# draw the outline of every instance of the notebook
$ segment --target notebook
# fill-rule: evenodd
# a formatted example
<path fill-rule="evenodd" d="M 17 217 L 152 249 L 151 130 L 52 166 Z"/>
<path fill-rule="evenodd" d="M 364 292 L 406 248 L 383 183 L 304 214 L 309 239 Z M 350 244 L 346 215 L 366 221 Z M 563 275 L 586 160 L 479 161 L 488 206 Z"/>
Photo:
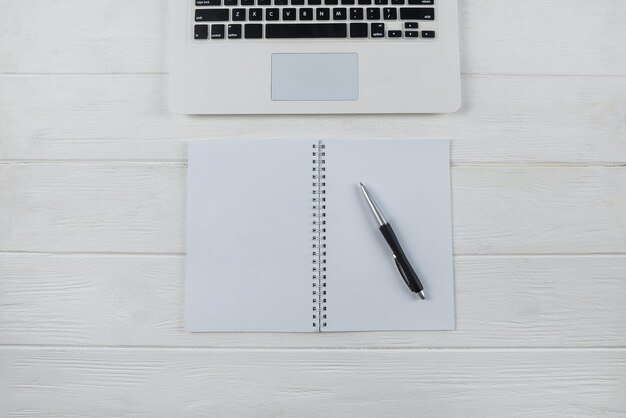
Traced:
<path fill-rule="evenodd" d="M 449 330 L 454 328 L 454 302 L 450 186 L 449 145 L 448 141 L 380 140 L 263 140 L 245 141 L 229 140 L 191 143 L 189 147 L 185 327 L 190 332 L 307 332 L 397 330 Z M 427 297 L 424 302 L 408 289 L 397 270 L 391 253 L 359 189 L 359 182 L 364 182 L 393 227 L 424 287 Z"/>

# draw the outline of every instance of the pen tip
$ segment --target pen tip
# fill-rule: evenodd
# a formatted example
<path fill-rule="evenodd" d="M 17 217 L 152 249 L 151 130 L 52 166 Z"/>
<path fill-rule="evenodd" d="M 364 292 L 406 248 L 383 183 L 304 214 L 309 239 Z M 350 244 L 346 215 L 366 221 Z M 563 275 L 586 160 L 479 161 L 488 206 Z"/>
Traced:
<path fill-rule="evenodd" d="M 419 297 L 423 300 L 427 299 L 425 297 L 424 291 L 423 290 L 419 292 L 418 293 Z"/>

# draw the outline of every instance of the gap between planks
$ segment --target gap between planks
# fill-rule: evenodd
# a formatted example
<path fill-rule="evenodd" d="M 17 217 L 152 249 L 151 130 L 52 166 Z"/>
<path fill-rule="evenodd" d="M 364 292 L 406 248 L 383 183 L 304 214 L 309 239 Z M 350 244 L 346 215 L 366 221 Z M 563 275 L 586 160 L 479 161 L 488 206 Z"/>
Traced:
<path fill-rule="evenodd" d="M 112 159 L 49 159 L 0 159 L 0 166 L 39 165 L 80 165 L 84 166 L 89 165 L 107 164 L 116 165 L 160 165 L 178 167 L 187 167 L 187 160 L 183 159 L 158 159 L 136 160 Z M 603 161 L 591 163 L 583 162 L 584 163 L 550 161 L 538 162 L 503 162 L 491 161 L 464 163 L 450 163 L 450 168 L 499 168 L 503 167 L 508 168 L 612 168 L 626 168 L 626 160 L 618 160 L 614 161 Z M 189 142 L 204 141 L 200 139 L 190 139 Z M 213 142 L 218 140 L 203 140 L 207 142 Z M 276 140 L 288 140 L 279 138 Z M 233 141 L 238 141 L 238 139 L 233 139 Z"/>
<path fill-rule="evenodd" d="M 117 77 L 115 76 L 124 77 L 134 76 L 143 77 L 149 76 L 160 77 L 169 77 L 170 72 L 57 72 L 0 72 L 0 77 L 76 77 Z M 612 78 L 617 79 L 626 78 L 626 74 L 605 74 L 601 73 L 593 74 L 578 74 L 568 73 L 558 74 L 536 73 L 483 73 L 461 72 L 461 77 L 488 78 L 494 78 L 498 77 L 507 78 L 515 77 L 524 78 Z"/>
<path fill-rule="evenodd" d="M 18 256 L 22 255 L 61 256 L 108 257 L 166 257 L 181 258 L 186 256 L 186 253 L 148 252 L 84 252 L 70 251 L 66 252 L 60 251 L 56 252 L 52 251 L 4 251 L 0 250 L 0 255 L 14 255 Z M 614 252 L 598 252 L 596 253 L 513 253 L 509 254 L 503 253 L 494 254 L 464 253 L 453 254 L 454 259 L 465 258 L 526 258 L 530 257 L 537 258 L 554 258 L 558 257 L 569 258 L 597 257 L 599 258 L 614 257 L 618 258 L 622 257 L 626 257 L 626 253 Z"/>
<path fill-rule="evenodd" d="M 136 351 L 161 351 L 182 352 L 189 351 L 196 352 L 200 351 L 223 352 L 237 351 L 244 352 L 253 352 L 257 351 L 270 352 L 317 352 L 321 351 L 336 352 L 358 352 L 373 351 L 382 352 L 386 351 L 403 352 L 465 352 L 469 353 L 476 352 L 480 353 L 491 352 L 612 352 L 626 352 L 626 346 L 610 347 L 605 346 L 589 347 L 555 347 L 551 346 L 539 347 L 428 347 L 405 348 L 385 347 L 362 347 L 357 348 L 351 347 L 344 348 L 338 347 L 267 347 L 218 347 L 184 346 L 136 345 L 75 345 L 45 344 L 0 344 L 0 351 L 13 350 L 39 350 L 62 351 L 72 350 L 79 351 L 83 350 Z M 277 337 L 284 333 L 276 333 Z"/>

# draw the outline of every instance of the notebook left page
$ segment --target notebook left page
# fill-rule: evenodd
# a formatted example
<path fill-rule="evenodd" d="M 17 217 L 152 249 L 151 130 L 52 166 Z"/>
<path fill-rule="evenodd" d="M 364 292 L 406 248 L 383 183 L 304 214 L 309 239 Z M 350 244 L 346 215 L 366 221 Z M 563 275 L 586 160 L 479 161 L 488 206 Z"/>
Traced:
<path fill-rule="evenodd" d="M 315 332 L 319 329 L 312 322 L 312 308 L 311 209 L 312 193 L 311 174 L 313 141 L 238 141 L 230 140 L 190 143 L 189 150 L 187 221 L 186 305 L 185 319 L 186 329 L 192 332 L 244 332 Z"/>

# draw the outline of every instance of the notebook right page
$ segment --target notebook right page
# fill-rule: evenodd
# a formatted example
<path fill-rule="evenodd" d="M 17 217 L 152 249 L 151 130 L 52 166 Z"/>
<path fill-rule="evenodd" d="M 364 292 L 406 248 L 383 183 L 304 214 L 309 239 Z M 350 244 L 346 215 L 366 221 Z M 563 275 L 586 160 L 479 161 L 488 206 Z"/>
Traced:
<path fill-rule="evenodd" d="M 327 221 L 326 244 L 326 324 L 323 331 L 412 330 L 454 330 L 454 299 L 452 243 L 449 151 L 449 142 L 442 140 L 389 140 L 373 141 L 365 140 L 343 141 L 323 141 L 326 146 L 326 217 Z M 363 182 L 394 229 L 403 248 L 423 284 L 426 297 L 423 301 L 408 289 L 395 266 L 391 253 L 359 188 L 359 182 Z"/>

